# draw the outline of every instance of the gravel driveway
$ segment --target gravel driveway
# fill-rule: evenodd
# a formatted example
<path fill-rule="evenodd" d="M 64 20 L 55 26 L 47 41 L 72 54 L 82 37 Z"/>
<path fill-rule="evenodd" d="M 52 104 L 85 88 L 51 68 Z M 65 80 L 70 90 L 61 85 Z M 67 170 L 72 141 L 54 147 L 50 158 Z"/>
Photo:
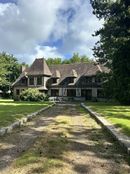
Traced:
<path fill-rule="evenodd" d="M 91 174 L 126 174 L 130 173 L 130 168 L 128 164 L 128 158 L 121 149 L 116 143 L 95 121 L 82 109 L 76 105 L 65 105 L 59 104 L 45 111 L 40 115 L 32 121 L 28 123 L 25 127 L 18 129 L 12 134 L 0 139 L 0 174 L 40 174 L 44 173 L 51 174 Z M 36 161 L 30 164 L 27 160 L 27 164 L 22 166 L 17 166 L 16 164 L 20 159 L 22 155 L 31 152 L 35 151 L 36 154 L 37 144 L 40 144 L 37 149 L 40 149 L 40 157 L 39 155 L 40 162 Z M 53 142 L 53 147 L 55 155 L 50 154 L 52 147 L 47 151 L 48 146 L 48 142 Z M 46 161 L 47 165 L 46 170 L 41 161 Z M 59 142 L 54 142 L 52 140 L 57 140 L 61 135 L 61 139 L 62 138 Z M 50 159 L 56 162 L 49 166 Z M 60 161 L 57 165 L 56 160 Z M 60 145 L 62 139 L 62 148 Z"/>

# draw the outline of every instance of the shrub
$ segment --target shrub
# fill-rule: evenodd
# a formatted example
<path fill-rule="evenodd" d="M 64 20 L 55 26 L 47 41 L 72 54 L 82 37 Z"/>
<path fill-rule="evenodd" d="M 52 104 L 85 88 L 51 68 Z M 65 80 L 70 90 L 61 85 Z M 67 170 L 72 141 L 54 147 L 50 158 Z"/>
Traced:
<path fill-rule="evenodd" d="M 20 95 L 20 99 L 23 101 L 44 101 L 46 98 L 46 94 L 44 93 L 39 92 L 39 90 L 35 88 L 30 88 L 24 91 L 22 91 L 22 93 Z"/>

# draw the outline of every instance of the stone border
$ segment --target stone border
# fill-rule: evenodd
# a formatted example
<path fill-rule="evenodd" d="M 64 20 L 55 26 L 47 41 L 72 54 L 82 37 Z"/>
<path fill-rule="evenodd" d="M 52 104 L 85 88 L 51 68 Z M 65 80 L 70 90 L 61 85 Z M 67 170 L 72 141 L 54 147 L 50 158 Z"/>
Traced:
<path fill-rule="evenodd" d="M 128 136 L 124 135 L 123 134 L 118 132 L 116 127 L 114 126 L 105 119 L 99 114 L 90 109 L 90 108 L 83 103 L 81 103 L 81 106 L 85 109 L 86 109 L 89 114 L 94 117 L 97 122 L 109 132 L 114 139 L 118 141 L 118 142 L 121 146 L 122 147 L 123 147 L 126 152 L 130 155 L 130 138 Z"/>
<path fill-rule="evenodd" d="M 19 128 L 25 124 L 27 122 L 31 120 L 32 120 L 32 118 L 36 116 L 42 112 L 46 110 L 55 105 L 55 103 L 51 105 L 50 105 L 39 110 L 33 113 L 29 114 L 25 117 L 24 117 L 18 121 L 17 121 L 6 127 L 4 127 L 0 128 L 0 137 L 12 132 L 15 128 Z"/>

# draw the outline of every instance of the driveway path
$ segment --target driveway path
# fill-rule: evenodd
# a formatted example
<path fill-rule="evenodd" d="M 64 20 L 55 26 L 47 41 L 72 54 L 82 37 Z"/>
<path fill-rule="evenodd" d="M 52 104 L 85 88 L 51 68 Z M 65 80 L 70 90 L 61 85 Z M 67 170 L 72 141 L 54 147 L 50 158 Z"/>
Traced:
<path fill-rule="evenodd" d="M 45 111 L 39 116 L 29 123 L 24 127 L 19 130 L 18 129 L 12 134 L 0 139 L 0 174 L 40 174 L 44 173 L 49 174 L 95 174 L 126 174 L 130 173 L 130 168 L 127 162 L 127 158 L 120 148 L 98 124 L 83 110 L 79 107 L 74 105 L 73 106 L 60 104 L 55 106 L 50 109 Z M 38 149 L 40 149 L 40 154 L 39 158 L 42 162 L 46 160 L 46 171 L 44 166 L 38 160 L 30 163 L 27 161 L 25 162 L 28 164 L 18 167 L 15 162 L 19 161 L 21 156 L 29 150 L 32 152 L 36 150 L 37 144 L 42 142 L 42 146 L 38 144 Z M 53 164 L 49 165 L 50 159 Z M 48 147 L 50 142 L 51 142 L 51 147 Z M 59 137 L 62 138 L 59 141 Z"/>

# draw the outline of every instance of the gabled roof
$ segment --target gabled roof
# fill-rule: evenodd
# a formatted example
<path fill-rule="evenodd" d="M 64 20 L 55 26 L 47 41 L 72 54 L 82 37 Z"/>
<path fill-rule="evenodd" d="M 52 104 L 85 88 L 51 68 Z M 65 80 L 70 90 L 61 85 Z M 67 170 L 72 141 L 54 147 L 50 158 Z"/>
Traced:
<path fill-rule="evenodd" d="M 52 74 L 49 69 L 48 65 L 47 65 L 45 60 L 43 59 L 45 58 L 37 58 L 39 59 L 35 59 L 35 60 L 28 70 L 27 73 L 27 75 L 44 75 L 51 76 Z"/>
<path fill-rule="evenodd" d="M 60 73 L 61 74 L 61 78 L 69 77 L 67 76 L 74 74 L 72 75 L 76 74 L 75 75 L 77 74 L 79 76 L 83 75 L 86 76 L 94 76 L 98 73 L 96 72 L 101 72 L 101 70 L 102 68 L 102 71 L 106 71 L 107 69 L 108 68 L 104 69 L 101 67 L 99 68 L 100 65 L 96 66 L 98 65 L 96 64 L 92 62 L 93 63 L 77 63 L 69 64 L 53 65 L 49 66 L 50 70 L 52 73 L 53 75 L 57 69 Z"/>
<path fill-rule="evenodd" d="M 22 79 L 22 78 L 27 77 L 27 73 L 28 67 L 26 67 L 26 68 L 15 81 L 14 84 L 13 82 L 11 86 L 13 86 Z"/>
<path fill-rule="evenodd" d="M 69 76 L 69 73 L 68 76 L 73 77 L 77 77 L 78 75 L 75 69 L 72 69 Z"/>
<path fill-rule="evenodd" d="M 66 64 L 54 65 L 48 66 L 45 61 L 44 58 L 37 58 L 30 67 L 26 68 L 21 74 L 18 79 L 14 82 L 12 86 L 16 85 L 20 80 L 21 79 L 24 77 L 39 75 L 42 75 L 49 76 L 53 78 L 59 78 L 58 84 L 62 83 L 62 81 L 66 79 L 68 77 L 75 77 L 75 83 L 76 83 L 78 79 L 82 76 L 94 76 L 99 72 L 103 72 L 108 73 L 109 71 L 110 70 L 106 67 L 103 67 L 105 66 L 93 62 L 89 63 L 80 63 Z"/>
<path fill-rule="evenodd" d="M 62 83 L 62 81 L 66 79 L 68 77 L 76 77 L 75 84 L 81 76 L 93 76 L 97 75 L 98 72 L 104 72 L 108 73 L 109 72 L 108 68 L 103 68 L 105 67 L 94 62 L 90 62 L 92 63 L 79 63 L 67 64 L 53 65 L 49 66 L 50 70 L 52 73 L 53 75 L 57 69 L 60 72 L 61 76 L 59 82 L 58 80 L 58 84 Z M 55 85 L 57 85 L 56 83 Z"/>
<path fill-rule="evenodd" d="M 61 75 L 59 71 L 60 70 L 55 70 L 52 75 L 53 78 L 60 78 L 61 76 Z"/>

